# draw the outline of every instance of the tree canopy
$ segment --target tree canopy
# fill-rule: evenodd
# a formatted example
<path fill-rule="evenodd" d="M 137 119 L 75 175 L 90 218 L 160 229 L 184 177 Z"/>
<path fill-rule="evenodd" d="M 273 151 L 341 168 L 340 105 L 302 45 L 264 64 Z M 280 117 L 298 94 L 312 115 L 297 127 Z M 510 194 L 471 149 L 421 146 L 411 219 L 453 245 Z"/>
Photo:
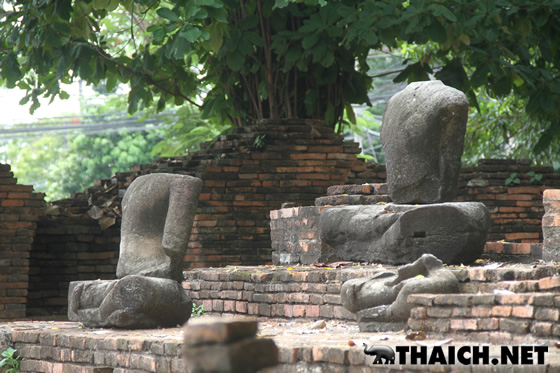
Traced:
<path fill-rule="evenodd" d="M 0 28 L 0 76 L 7 87 L 18 86 L 28 91 L 22 102 L 33 101 L 32 109 L 38 105 L 38 96 L 65 96 L 60 84 L 79 78 L 91 84 L 105 83 L 110 91 L 119 81 L 130 85 L 128 108 L 130 112 L 153 105 L 161 110 L 167 105 L 187 102 L 202 107 L 204 115 L 240 125 L 251 120 L 266 118 L 320 118 L 332 125 L 339 124 L 345 114 L 352 121 L 354 117 L 351 104 L 369 102 L 367 95 L 371 82 L 366 59 L 370 51 L 405 47 L 410 44 L 424 45 L 423 52 L 410 60 L 397 77 L 399 81 L 425 80 L 433 76 L 465 92 L 474 107 L 479 107 L 478 91 L 486 91 L 492 98 L 513 95 L 522 102 L 531 127 L 535 122 L 536 149 L 545 149 L 553 139 L 560 139 L 560 10 L 560 1 L 494 0 L 404 1 L 384 0 L 166 0 L 5 0 L 2 8 Z"/>

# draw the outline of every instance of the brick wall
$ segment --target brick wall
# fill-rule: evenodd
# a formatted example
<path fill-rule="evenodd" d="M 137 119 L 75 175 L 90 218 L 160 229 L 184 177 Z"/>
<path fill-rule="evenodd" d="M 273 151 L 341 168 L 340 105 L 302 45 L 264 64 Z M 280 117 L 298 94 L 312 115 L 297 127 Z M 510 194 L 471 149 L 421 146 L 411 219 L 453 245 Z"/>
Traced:
<path fill-rule="evenodd" d="M 260 266 L 258 267 L 231 267 L 188 271 L 183 286 L 189 293 L 195 303 L 204 306 L 205 312 L 212 314 L 235 314 L 264 317 L 355 320 L 355 316 L 341 305 L 340 294 L 341 285 L 350 278 L 370 276 L 379 270 L 375 267 L 352 267 L 340 269 L 325 269 L 301 266 L 288 267 Z"/>
<path fill-rule="evenodd" d="M 542 231 L 541 222 L 544 212 L 542 195 L 544 190 L 560 185 L 560 174 L 554 173 L 553 167 L 531 166 L 529 160 L 497 160 L 489 159 L 480 161 L 477 167 L 463 168 L 460 177 L 460 193 L 456 201 L 478 201 L 484 203 L 488 208 L 491 214 L 492 222 L 488 236 L 488 241 L 496 241 L 503 240 L 511 242 L 533 243 L 542 241 Z M 513 180 L 507 186 L 505 182 Z M 512 180 L 512 174 L 517 175 Z"/>
<path fill-rule="evenodd" d="M 30 267 L 29 259 L 36 228 L 36 221 L 43 211 L 42 207 L 44 195 L 40 193 L 33 193 L 33 186 L 18 185 L 9 165 L 0 164 L 0 319 L 10 319 L 24 317 L 26 313 L 26 308 Z"/>
<path fill-rule="evenodd" d="M 186 278 L 183 285 L 197 305 L 203 305 L 206 312 L 212 314 L 234 314 L 264 317 L 355 320 L 355 315 L 346 310 L 341 304 L 340 295 L 341 284 L 352 278 L 370 277 L 382 271 L 396 271 L 396 267 L 388 265 L 356 265 L 339 268 L 316 268 L 312 266 L 294 266 L 284 266 L 233 267 L 186 271 Z M 477 294 L 494 295 L 495 290 L 522 293 L 543 291 L 547 292 L 556 287 L 560 289 L 560 278 L 557 265 L 524 266 L 506 265 L 499 268 L 469 267 L 451 267 L 459 281 L 459 292 L 473 296 Z M 444 300 L 449 294 L 439 296 Z"/>

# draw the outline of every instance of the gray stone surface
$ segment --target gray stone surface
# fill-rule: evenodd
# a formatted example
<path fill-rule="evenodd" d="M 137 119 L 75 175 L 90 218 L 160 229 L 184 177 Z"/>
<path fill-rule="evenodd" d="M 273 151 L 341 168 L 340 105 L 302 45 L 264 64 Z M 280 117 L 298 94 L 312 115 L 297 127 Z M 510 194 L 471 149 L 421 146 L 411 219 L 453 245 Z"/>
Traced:
<path fill-rule="evenodd" d="M 468 110 L 468 101 L 465 95 L 460 91 L 444 85 L 441 81 L 413 82 L 389 100 L 384 114 L 381 132 L 381 141 L 385 150 L 389 193 L 395 203 L 433 203 L 451 201 L 455 197 L 458 177 L 461 166 L 461 160 L 464 144 Z"/>
<path fill-rule="evenodd" d="M 443 263 L 433 255 L 424 254 L 416 261 L 398 268 L 397 273 L 387 271 L 381 272 L 370 278 L 359 278 L 346 281 L 341 287 L 341 302 L 346 309 L 357 314 L 358 323 L 361 331 L 393 330 L 408 320 L 413 305 L 407 303 L 407 299 L 410 294 L 429 293 L 443 294 L 448 293 L 458 293 L 458 279 L 452 271 L 443 267 Z"/>
<path fill-rule="evenodd" d="M 110 327 L 134 329 L 140 328 L 173 327 L 184 324 L 191 316 L 192 301 L 180 284 L 174 280 L 148 277 L 135 275 L 130 275 L 118 280 L 77 281 L 70 283 L 68 300 L 69 304 L 68 316 L 70 321 L 78 321 L 89 327 Z"/>
<path fill-rule="evenodd" d="M 422 205 L 399 205 L 391 203 L 383 205 L 331 207 L 322 211 L 320 218 L 320 236 L 322 244 L 322 250 L 341 260 L 361 261 L 392 264 L 406 264 L 414 261 L 426 253 L 433 254 L 447 264 L 469 264 L 479 258 L 483 250 L 490 221 L 489 213 L 484 204 L 476 202 L 463 202 Z"/>
<path fill-rule="evenodd" d="M 278 348 L 272 339 L 256 338 L 258 326 L 255 319 L 238 317 L 233 318 L 207 317 L 192 320 L 185 326 L 183 352 L 186 372 L 214 372 L 231 373 L 236 372 L 243 373 L 255 372 L 267 367 L 278 365 Z"/>
<path fill-rule="evenodd" d="M 135 179 L 126 191 L 122 203 L 123 215 L 122 219 L 120 253 L 117 269 L 117 277 L 122 278 L 128 275 L 137 275 L 173 279 L 177 281 L 182 281 L 182 268 L 183 260 L 190 236 L 202 183 L 200 179 L 191 176 L 161 173 L 141 176 Z"/>

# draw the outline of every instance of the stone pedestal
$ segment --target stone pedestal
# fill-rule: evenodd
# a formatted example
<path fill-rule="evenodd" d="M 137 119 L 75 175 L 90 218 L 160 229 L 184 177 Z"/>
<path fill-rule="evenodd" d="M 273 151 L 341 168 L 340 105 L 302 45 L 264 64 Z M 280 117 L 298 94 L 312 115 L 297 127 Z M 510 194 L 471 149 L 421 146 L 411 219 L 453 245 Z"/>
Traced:
<path fill-rule="evenodd" d="M 476 202 L 465 202 L 461 203 L 447 203 L 424 205 L 399 205 L 391 203 L 383 205 L 355 206 L 340 206 L 323 209 L 320 219 L 320 235 L 324 251 L 341 260 L 360 261 L 393 264 L 403 264 L 413 262 L 426 253 L 432 254 L 447 264 L 470 264 L 480 257 L 484 248 L 488 228 L 490 224 L 489 212 L 484 204 Z"/>
<path fill-rule="evenodd" d="M 543 202 L 545 213 L 542 219 L 543 239 L 543 260 L 550 261 L 560 261 L 560 189 L 550 189 L 543 192 Z"/>
<path fill-rule="evenodd" d="M 131 275 L 118 280 L 77 281 L 70 283 L 68 317 L 70 321 L 82 322 L 89 327 L 112 327 L 133 329 L 163 327 L 176 327 L 184 324 L 190 318 L 192 307 L 192 301 L 178 282 L 168 279 L 152 278 L 143 276 Z"/>

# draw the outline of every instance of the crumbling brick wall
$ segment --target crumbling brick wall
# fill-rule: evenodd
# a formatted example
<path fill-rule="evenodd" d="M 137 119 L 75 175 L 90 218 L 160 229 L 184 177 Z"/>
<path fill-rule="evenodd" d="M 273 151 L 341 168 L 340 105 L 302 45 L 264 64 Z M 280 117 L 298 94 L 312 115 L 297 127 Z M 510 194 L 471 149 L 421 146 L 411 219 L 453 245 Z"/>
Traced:
<path fill-rule="evenodd" d="M 0 164 L 0 319 L 11 319 L 25 317 L 27 300 L 30 265 L 29 259 L 36 228 L 36 221 L 43 211 L 43 193 L 33 193 L 33 186 L 19 185 L 14 177 L 10 165 Z"/>

